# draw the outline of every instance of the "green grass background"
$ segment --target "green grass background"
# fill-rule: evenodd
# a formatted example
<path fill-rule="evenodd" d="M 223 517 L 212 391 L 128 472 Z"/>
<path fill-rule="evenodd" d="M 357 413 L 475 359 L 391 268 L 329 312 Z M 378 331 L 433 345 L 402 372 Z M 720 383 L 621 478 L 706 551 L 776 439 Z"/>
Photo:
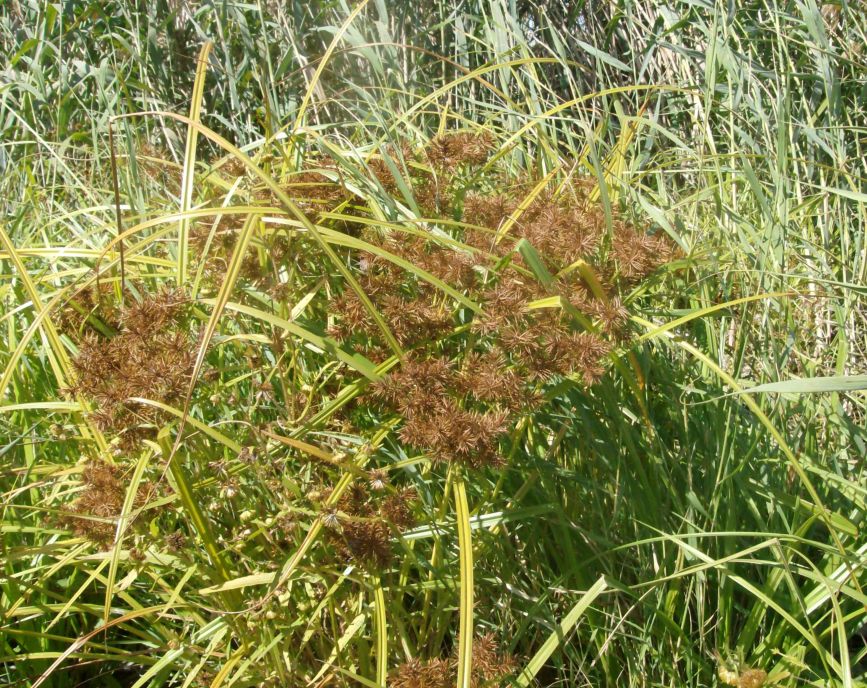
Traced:
<path fill-rule="evenodd" d="M 704 1 L 519 2 L 515 0 L 321 2 L 50 2 L 5 0 L 0 8 L 0 367 L 3 385 L 0 413 L 0 682 L 19 686 L 376 685 L 385 671 L 412 656 L 436 656 L 452 647 L 462 612 L 527 666 L 522 681 L 544 686 L 716 686 L 720 662 L 768 671 L 768 686 L 855 686 L 865 669 L 864 514 L 867 248 L 865 3 Z M 230 615 L 263 597 L 269 574 L 255 536 L 237 540 L 241 512 L 253 508 L 262 519 L 279 507 L 246 464 L 238 460 L 243 423 L 257 406 L 254 385 L 236 371 L 244 355 L 226 347 L 223 391 L 237 402 L 191 408 L 191 418 L 220 431 L 179 449 L 180 504 L 171 502 L 172 517 L 193 541 L 181 557 L 150 556 L 142 566 L 129 559 L 130 536 L 106 555 L 57 527 L 53 518 L 74 495 L 82 459 L 97 442 L 76 405 L 60 396 L 76 346 L 53 325 L 60 307 L 85 280 L 116 233 L 108 131 L 111 116 L 142 111 L 190 113 L 200 46 L 214 41 L 203 83 L 202 123 L 254 157 L 275 178 L 299 165 L 299 150 L 366 150 L 399 139 L 427 140 L 441 129 L 484 127 L 496 136 L 509 169 L 547 172 L 568 159 L 598 181 L 600 203 L 669 234 L 686 255 L 634 294 L 637 370 L 615 370 L 593 389 L 569 388 L 527 429 L 519 461 L 465 481 L 472 533 L 463 532 L 439 471 L 420 478 L 429 518 L 382 583 L 286 554 L 272 565 L 292 575 L 267 605 Z M 178 212 L 183 174 L 195 188 L 188 209 L 213 195 L 210 162 L 226 154 L 201 135 L 194 160 L 185 144 L 188 127 L 164 114 L 114 120 L 121 200 L 127 224 Z M 147 231 L 132 267 L 148 285 L 176 280 L 179 237 Z M 242 496 L 210 534 L 196 528 L 197 508 L 221 497 L 206 464 L 224 460 L 242 484 Z M 272 327 L 264 316 L 215 321 L 218 335 L 254 338 Z M 134 462 L 140 479 L 173 444 L 177 423 Z M 458 595 L 470 547 L 473 555 L 474 608 Z M 427 572 L 423 593 L 400 574 L 419 565 Z M 235 593 L 211 594 L 207 589 L 222 579 L 242 581 Z M 213 547 L 224 550 L 225 571 L 214 571 Z M 262 409 L 264 420 L 280 420 L 281 409 Z M 328 432 L 309 432 L 308 441 L 323 442 Z M 102 260 L 117 261 L 117 243 Z"/>

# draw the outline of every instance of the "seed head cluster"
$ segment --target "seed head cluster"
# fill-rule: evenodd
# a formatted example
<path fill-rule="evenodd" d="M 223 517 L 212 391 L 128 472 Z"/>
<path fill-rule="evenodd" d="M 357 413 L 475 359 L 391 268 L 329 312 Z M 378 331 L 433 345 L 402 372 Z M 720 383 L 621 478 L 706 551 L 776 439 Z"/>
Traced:
<path fill-rule="evenodd" d="M 413 488 L 392 489 L 388 494 L 372 494 L 363 483 L 354 483 L 333 506 L 324 508 L 321 516 L 329 541 L 342 559 L 357 563 L 368 568 L 380 570 L 388 566 L 393 557 L 391 544 L 392 528 L 403 531 L 414 523 L 412 508 L 417 496 Z M 386 489 L 386 477 L 374 471 L 368 484 L 376 493 Z M 326 489 L 317 495 L 319 500 L 327 501 L 331 491 Z"/>
<path fill-rule="evenodd" d="M 676 256 L 676 250 L 664 236 L 642 234 L 616 215 L 609 226 L 604 210 L 592 197 L 591 184 L 581 179 L 568 180 L 555 191 L 539 191 L 534 180 L 519 180 L 508 194 L 461 189 L 459 171 L 483 164 L 494 148 L 491 137 L 460 133 L 435 137 L 423 152 L 433 171 L 413 169 L 409 180 L 415 190 L 435 181 L 441 186 L 436 209 L 446 216 L 462 216 L 464 230 L 446 238 L 432 233 L 365 231 L 365 240 L 456 288 L 482 307 L 479 313 L 471 314 L 418 274 L 409 273 L 379 252 L 357 252 L 360 285 L 406 354 L 399 368 L 372 389 L 372 399 L 403 418 L 400 439 L 406 444 L 429 452 L 433 461 L 455 462 L 474 468 L 500 465 L 499 441 L 518 416 L 538 404 L 541 386 L 565 376 L 593 386 L 605 373 L 605 361 L 623 337 L 629 314 L 622 301 L 622 291 Z M 370 310 L 355 291 L 346 288 L 331 303 L 331 335 L 379 360 L 391 353 Z M 545 286 L 514 246 L 521 238 L 531 245 L 554 280 Z M 412 158 L 412 151 L 403 150 L 403 158 Z M 378 169 L 385 179 L 392 172 Z M 560 297 L 555 304 L 545 297 Z"/>
<path fill-rule="evenodd" d="M 536 178 L 511 179 L 493 168 L 480 175 L 479 166 L 493 167 L 494 137 L 485 132 L 436 135 L 422 150 L 401 142 L 369 162 L 369 170 L 396 202 L 385 213 L 413 205 L 420 215 L 400 230 L 378 224 L 383 209 L 341 183 L 339 166 L 327 162 L 283 179 L 284 189 L 315 222 L 341 228 L 353 248 L 339 248 L 367 299 L 319 265 L 311 265 L 302 229 L 260 222 L 244 258 L 238 297 L 287 302 L 300 282 L 312 294 L 310 276 L 331 300 L 314 299 L 299 318 L 327 319 L 327 333 L 345 347 L 380 363 L 402 349 L 400 360 L 385 377 L 365 387 L 353 402 L 366 423 L 396 422 L 396 443 L 429 456 L 432 462 L 474 470 L 503 467 L 506 441 L 520 419 L 538 409 L 549 387 L 565 380 L 591 387 L 604 377 L 611 354 L 629 338 L 629 291 L 678 253 L 665 236 L 644 233 L 600 207 L 588 182 L 573 178 L 542 188 Z M 133 449 L 163 421 L 163 413 L 134 397 L 176 405 L 188 390 L 197 347 L 185 294 L 167 289 L 117 307 L 110 288 L 81 294 L 76 307 L 61 320 L 79 345 L 72 391 L 92 401 L 95 425 L 116 437 L 123 449 Z M 322 527 L 325 550 L 377 576 L 388 570 L 394 559 L 394 535 L 414 524 L 420 497 L 386 470 L 376 469 L 358 477 L 336 500 L 328 487 L 306 495 Z M 95 461 L 84 467 L 82 491 L 60 518 L 75 533 L 107 548 L 112 544 L 126 492 L 122 468 Z M 254 382 L 263 411 L 292 416 L 295 425 L 305 422 L 329 381 L 312 381 L 282 335 L 273 334 L 274 375 Z M 246 218 L 226 214 L 217 221 L 192 225 L 190 246 L 211 286 L 221 281 Z M 393 670 L 389 683 L 397 688 L 439 688 L 455 684 L 458 661 L 453 657 L 410 660 Z M 472 687 L 501 686 L 517 665 L 490 634 L 473 640 Z M 206 462 L 226 498 L 235 498 L 265 460 L 250 448 L 237 455 L 238 475 L 230 475 L 227 459 Z M 267 536 L 279 547 L 298 538 L 306 510 L 288 506 L 289 513 L 269 522 Z M 317 464 L 303 478 L 321 486 L 322 475 L 346 467 L 336 461 Z M 176 529 L 163 537 L 171 553 L 189 549 L 185 534 Z M 253 188 L 250 202 L 278 204 L 270 190 Z M 737 675 L 739 688 L 759 688 L 758 673 Z M 254 536 L 242 525 L 227 542 L 241 546 Z M 274 471 L 271 492 L 287 491 Z M 221 504 L 216 498 L 208 508 L 217 523 Z M 240 522 L 255 522 L 255 510 L 244 510 Z M 342 430 L 361 437 L 366 431 L 350 424 Z M 136 505 L 145 505 L 147 487 L 136 496 Z M 247 368 L 265 367 L 250 355 Z M 385 336 L 375 314 L 382 318 L 391 336 Z M 292 359 L 292 376 L 280 367 Z M 92 314 L 106 327 L 93 327 Z M 333 384 L 344 385 L 338 371 Z"/>
<path fill-rule="evenodd" d="M 487 634 L 473 641 L 470 685 L 474 688 L 491 688 L 502 685 L 503 681 L 517 670 L 517 663 L 511 655 L 501 652 L 494 634 Z M 449 688 L 455 684 L 457 676 L 457 657 L 447 658 L 436 658 L 425 660 L 414 658 L 398 666 L 392 674 L 389 684 L 397 688 Z"/>
<path fill-rule="evenodd" d="M 439 134 L 430 141 L 425 150 L 426 157 L 435 169 L 445 171 L 451 171 L 461 165 L 480 165 L 486 162 L 494 148 L 495 140 L 489 132 L 473 133 L 459 133 Z"/>
<path fill-rule="evenodd" d="M 453 664 L 450 660 L 438 658 L 423 660 L 413 658 L 400 665 L 393 674 L 390 684 L 396 688 L 450 688 L 454 685 L 453 672 Z"/>
<path fill-rule="evenodd" d="M 160 412 L 153 407 L 131 401 L 135 396 L 170 404 L 179 400 L 186 391 L 195 355 L 195 343 L 182 323 L 187 300 L 176 291 L 161 291 L 123 309 L 119 319 L 120 332 L 109 338 L 89 331 L 85 336 L 73 363 L 76 378 L 72 390 L 93 402 L 95 408 L 92 415 L 96 424 L 102 431 L 115 434 L 124 448 L 133 448 L 148 431 L 140 426 L 155 423 L 160 417 Z"/>
<path fill-rule="evenodd" d="M 433 138 L 422 151 L 415 150 L 406 142 L 387 148 L 384 152 L 389 161 L 382 157 L 370 161 L 369 168 L 383 189 L 396 198 L 402 198 L 402 186 L 411 190 L 413 200 L 420 211 L 427 217 L 432 217 L 439 213 L 449 212 L 456 191 L 455 182 L 457 178 L 454 174 L 461 169 L 473 168 L 485 162 L 494 148 L 494 138 L 487 132 L 477 133 L 461 132 L 440 134 Z M 395 176 L 395 170 L 402 176 L 401 182 Z"/>
<path fill-rule="evenodd" d="M 309 274 L 318 275 L 320 266 L 308 257 L 313 255 L 309 241 L 293 230 L 261 223 L 253 229 L 253 238 L 243 257 L 240 277 L 242 282 L 268 294 L 275 301 L 281 303 L 289 300 L 293 287 L 287 279 L 287 272 L 293 272 L 297 276 Z M 331 159 L 317 160 L 318 169 L 296 172 L 281 180 L 281 189 L 315 222 L 323 222 L 322 213 L 339 211 L 345 218 L 356 214 L 356 207 L 350 202 L 359 200 L 339 180 L 341 172 Z M 204 286 L 213 290 L 221 284 L 241 230 L 248 218 L 243 214 L 222 214 L 217 222 L 200 222 L 192 225 L 190 232 L 190 245 L 196 269 L 202 272 Z M 277 196 L 269 187 L 254 186 L 248 190 L 248 199 L 253 204 L 278 209 L 282 204 Z M 349 233 L 354 232 L 355 223 L 350 220 L 328 220 L 334 228 Z M 220 170 L 235 176 L 244 170 L 230 170 L 230 164 L 223 164 Z"/>
<path fill-rule="evenodd" d="M 103 549 L 109 549 L 114 542 L 118 516 L 122 513 L 126 490 L 121 467 L 100 461 L 92 461 L 85 466 L 81 480 L 84 488 L 79 497 L 61 512 L 60 523 L 74 532 L 77 536 L 87 538 Z M 152 487 L 149 483 L 142 483 L 137 491 L 134 506 L 139 507 L 145 503 Z"/>
<path fill-rule="evenodd" d="M 102 331 L 119 330 L 119 309 L 115 304 L 114 284 L 104 281 L 100 281 L 76 292 L 70 300 L 59 310 L 58 325 L 61 330 L 72 338 L 77 341 L 87 333 L 99 333 L 102 324 Z"/>
<path fill-rule="evenodd" d="M 507 429 L 508 411 L 495 402 L 514 401 L 519 404 L 522 400 L 507 387 L 496 389 L 493 380 L 488 380 L 479 386 L 491 393 L 488 400 L 493 404 L 470 403 L 470 395 L 477 372 L 484 376 L 490 372 L 482 368 L 475 370 L 468 368 L 461 372 L 446 358 L 431 358 L 423 360 L 409 360 L 398 370 L 375 385 L 372 396 L 403 416 L 404 424 L 400 431 L 400 439 L 407 445 L 429 450 L 434 461 L 453 461 L 475 468 L 498 465 L 502 462 L 498 451 L 500 435 Z"/>

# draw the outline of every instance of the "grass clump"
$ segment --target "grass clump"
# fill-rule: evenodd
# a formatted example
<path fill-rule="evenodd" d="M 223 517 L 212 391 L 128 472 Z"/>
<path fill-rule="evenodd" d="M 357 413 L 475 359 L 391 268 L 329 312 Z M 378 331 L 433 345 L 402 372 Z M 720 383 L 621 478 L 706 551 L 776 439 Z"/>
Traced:
<path fill-rule="evenodd" d="M 0 8 L 0 44 L 6 57 L 0 89 L 0 320 L 6 345 L 0 348 L 0 530 L 0 683 L 40 686 L 461 686 L 858 686 L 864 672 L 864 392 L 865 388 L 863 150 L 863 9 L 859 5 L 660 3 L 310 3 L 301 10 L 278 3 L 101 3 L 99 7 L 15 1 Z"/>

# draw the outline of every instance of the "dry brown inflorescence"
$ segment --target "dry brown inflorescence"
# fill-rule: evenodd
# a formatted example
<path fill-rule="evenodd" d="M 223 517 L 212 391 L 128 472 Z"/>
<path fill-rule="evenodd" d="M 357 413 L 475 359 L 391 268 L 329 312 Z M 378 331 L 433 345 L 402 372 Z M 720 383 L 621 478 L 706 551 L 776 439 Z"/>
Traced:
<path fill-rule="evenodd" d="M 285 302 L 290 298 L 292 287 L 285 274 L 288 267 L 296 273 L 310 267 L 297 259 L 309 253 L 309 247 L 299 233 L 278 225 L 259 223 L 254 229 L 252 240 L 243 257 L 240 276 L 242 282 L 268 294 L 275 302 Z M 241 230 L 248 218 L 247 213 L 215 212 L 214 220 L 208 221 L 200 220 L 192 224 L 190 231 L 190 251 L 195 271 L 202 273 L 202 284 L 205 289 L 217 289 L 221 283 L 233 254 Z M 321 214 L 339 211 L 344 218 L 353 216 L 357 209 L 349 202 L 358 200 L 340 181 L 340 170 L 331 160 L 318 160 L 319 169 L 305 170 L 290 175 L 281 181 L 280 187 L 311 220 L 318 223 L 322 221 Z M 279 200 L 270 188 L 263 186 L 253 186 L 246 190 L 248 203 L 272 210 L 279 215 L 285 212 Z M 337 230 L 353 232 L 353 224 L 349 219 L 327 221 Z M 218 168 L 230 176 L 239 176 L 243 171 L 228 162 Z"/>
<path fill-rule="evenodd" d="M 62 511 L 60 519 L 61 524 L 70 529 L 77 535 L 88 539 L 104 549 L 110 548 L 114 541 L 117 525 L 117 520 L 121 514 L 126 492 L 126 485 L 121 467 L 100 461 L 90 461 L 84 468 L 81 480 L 84 489 L 74 502 Z M 134 507 L 138 508 L 144 505 L 153 487 L 150 483 L 141 483 L 134 499 Z"/>
<path fill-rule="evenodd" d="M 326 528 L 327 538 L 343 561 L 359 564 L 369 569 L 383 569 L 391 562 L 393 554 L 391 544 L 392 529 L 403 530 L 414 524 L 413 505 L 417 498 L 415 490 L 411 488 L 394 489 L 388 490 L 387 479 L 382 472 L 373 471 L 369 483 L 372 489 L 381 494 L 371 494 L 365 485 L 358 483 L 351 485 L 334 506 L 323 510 L 322 521 Z M 330 489 L 319 492 L 318 499 L 325 502 L 330 495 Z"/>
<path fill-rule="evenodd" d="M 117 437 L 121 447 L 128 450 L 135 449 L 142 438 L 153 433 L 146 426 L 155 424 L 162 416 L 160 409 L 132 400 L 138 398 L 171 404 L 181 399 L 187 390 L 196 352 L 196 341 L 191 337 L 183 316 L 186 306 L 186 297 L 175 291 L 163 290 L 121 309 L 117 322 L 118 332 L 111 337 L 88 331 L 80 341 L 78 354 L 73 361 L 75 381 L 70 391 L 84 396 L 94 404 L 92 418 L 100 429 Z"/>
<path fill-rule="evenodd" d="M 329 335 L 381 362 L 401 348 L 401 363 L 356 402 L 372 413 L 397 416 L 401 443 L 440 461 L 476 469 L 503 465 L 501 442 L 520 417 L 539 406 L 546 386 L 565 377 L 592 386 L 606 373 L 606 360 L 627 335 L 629 313 L 622 300 L 625 292 L 677 253 L 664 235 L 641 232 L 619 217 L 607 218 L 588 181 L 572 177 L 545 186 L 533 179 L 509 180 L 487 162 L 496 144 L 490 133 L 438 134 L 423 150 L 399 143 L 367 165 L 382 187 L 405 207 L 415 206 L 427 219 L 408 224 L 404 231 L 384 230 L 369 221 L 374 214 L 367 199 L 348 191 L 338 166 L 327 161 L 286 178 L 283 188 L 315 222 L 328 223 L 367 242 L 367 250 L 351 249 L 348 256 L 360 286 L 386 324 L 391 337 L 386 337 L 372 312 L 350 285 L 334 288 L 328 315 Z M 187 391 L 197 348 L 181 293 L 163 290 L 120 309 L 102 292 L 84 296 L 69 321 L 78 324 L 79 355 L 74 359 L 74 391 L 93 401 L 96 425 L 117 437 L 122 448 L 132 450 L 163 418 L 156 407 L 131 400 L 137 397 L 174 405 Z M 377 568 L 389 560 L 390 529 L 411 523 L 411 496 L 389 486 L 381 475 L 370 479 L 371 495 L 345 497 L 328 514 L 334 546 L 348 558 Z M 260 224 L 243 262 L 242 281 L 280 301 L 312 268 L 321 281 L 321 266 L 304 264 L 303 233 L 281 225 Z M 207 277 L 220 281 L 245 220 L 242 215 L 225 215 L 216 222 L 191 227 L 192 252 Z M 98 311 L 104 314 L 105 328 L 86 327 L 84 317 Z M 252 189 L 252 201 L 275 205 L 270 190 Z M 415 266 L 407 271 L 396 258 Z M 450 296 L 442 287 L 443 282 L 454 290 Z M 366 215 L 367 222 L 348 221 Z"/>
<path fill-rule="evenodd" d="M 460 171 L 483 164 L 494 147 L 490 135 L 460 134 L 437 136 L 418 157 L 404 147 L 401 158 L 428 160 L 429 168 L 408 167 L 406 184 L 416 192 L 419 207 L 442 217 L 462 217 L 461 230 L 446 235 L 442 230 L 364 231 L 362 237 L 375 249 L 355 252 L 358 281 L 404 352 L 400 367 L 371 389 L 370 399 L 403 418 L 400 437 L 405 444 L 428 452 L 433 461 L 455 462 L 473 468 L 501 465 L 500 439 L 518 417 L 538 404 L 543 385 L 565 376 L 593 386 L 605 373 L 605 361 L 625 335 L 629 314 L 622 302 L 622 293 L 678 254 L 676 248 L 664 235 L 642 233 L 615 215 L 610 228 L 604 210 L 592 197 L 592 184 L 582 179 L 567 179 L 555 190 L 539 189 L 535 180 L 521 180 L 507 193 L 487 194 L 462 188 Z M 347 287 L 332 301 L 330 335 L 380 361 L 393 353 L 372 313 L 353 289 Z M 420 270 L 452 286 L 481 307 L 476 313 L 448 296 Z M 385 189 L 397 189 L 391 166 L 377 160 L 372 167 Z M 403 258 L 419 270 L 410 274 L 389 257 Z M 542 271 L 527 258 L 535 253 L 541 259 Z"/>
<path fill-rule="evenodd" d="M 120 313 L 116 303 L 115 285 L 110 282 L 104 280 L 78 290 L 62 307 L 58 314 L 57 323 L 60 330 L 66 333 L 76 341 L 88 333 L 98 333 L 117 330 L 120 326 L 119 321 Z"/>
<path fill-rule="evenodd" d="M 487 634 L 473 641 L 472 655 L 473 659 L 469 684 L 474 688 L 490 688 L 499 687 L 505 679 L 516 671 L 517 665 L 514 658 L 507 653 L 501 652 L 494 634 Z M 457 657 L 422 660 L 415 658 L 411 659 L 397 667 L 392 673 L 389 684 L 397 688 L 449 688 L 455 685 L 457 674 Z"/>

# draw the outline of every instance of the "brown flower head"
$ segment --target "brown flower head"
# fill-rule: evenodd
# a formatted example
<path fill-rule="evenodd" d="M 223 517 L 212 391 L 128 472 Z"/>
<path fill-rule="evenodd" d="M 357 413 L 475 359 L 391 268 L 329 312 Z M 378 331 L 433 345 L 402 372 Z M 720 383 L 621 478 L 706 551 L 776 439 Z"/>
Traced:
<path fill-rule="evenodd" d="M 437 659 L 422 660 L 414 658 L 398 666 L 392 673 L 389 683 L 395 688 L 450 688 L 453 684 L 453 670 L 452 663 L 445 659 Z"/>
<path fill-rule="evenodd" d="M 122 317 L 123 330 L 139 337 L 149 337 L 161 332 L 176 323 L 188 301 L 182 293 L 176 290 L 163 289 L 154 294 L 132 304 L 124 309 Z"/>
<path fill-rule="evenodd" d="M 436 168 L 444 170 L 451 170 L 461 164 L 476 165 L 484 163 L 488 158 L 493 149 L 495 141 L 491 133 L 485 132 L 477 134 L 463 132 L 436 135 L 429 143 L 426 148 L 426 154 L 432 165 Z"/>
<path fill-rule="evenodd" d="M 640 233 L 630 226 L 621 225 L 616 228 L 612 243 L 611 253 L 616 263 L 621 278 L 628 283 L 632 283 L 645 277 L 665 263 L 670 261 L 678 254 L 678 250 L 668 238 L 662 234 L 653 235 Z"/>
<path fill-rule="evenodd" d="M 473 661 L 471 683 L 472 688 L 482 688 L 499 685 L 502 680 L 517 670 L 517 663 L 511 655 L 501 652 L 494 634 L 490 633 L 473 640 Z"/>
<path fill-rule="evenodd" d="M 412 511 L 412 504 L 417 500 L 418 496 L 414 488 L 404 488 L 399 491 L 386 497 L 383 501 L 380 507 L 380 515 L 390 523 L 399 528 L 406 528 L 411 526 L 415 521 Z"/>
<path fill-rule="evenodd" d="M 161 415 L 157 409 L 130 400 L 136 397 L 170 403 L 180 398 L 186 391 L 195 355 L 195 346 L 180 321 L 184 301 L 174 292 L 163 291 L 125 309 L 120 320 L 121 332 L 110 338 L 101 338 L 90 334 L 85 337 L 73 362 L 76 378 L 73 390 L 94 402 L 93 419 L 101 429 L 118 433 L 126 449 L 135 446 L 141 423 L 154 423 Z"/>
<path fill-rule="evenodd" d="M 116 306 L 115 291 L 115 285 L 103 280 L 98 283 L 98 287 L 95 283 L 74 294 L 59 312 L 58 325 L 61 330 L 76 339 L 83 333 L 100 333 L 106 329 L 115 330 L 120 328 L 119 318 L 121 310 Z M 103 329 L 98 328 L 100 324 L 104 325 Z"/>
<path fill-rule="evenodd" d="M 368 472 L 369 485 L 371 489 L 378 492 L 384 490 L 389 483 L 388 474 L 386 470 L 382 469 L 375 469 Z"/>
<path fill-rule="evenodd" d="M 456 371 L 451 363 L 443 358 L 433 358 L 422 360 L 408 358 L 399 368 L 374 385 L 373 396 L 399 411 L 404 412 L 414 407 L 430 409 L 437 406 L 442 398 L 453 390 L 457 381 Z"/>
<path fill-rule="evenodd" d="M 496 230 L 517 209 L 519 202 L 509 195 L 503 194 L 488 196 L 475 193 L 468 193 L 464 199 L 463 210 L 463 217 L 465 222 Z M 493 247 L 493 236 L 482 234 L 474 233 L 467 237 L 467 243 L 486 251 L 491 251 Z"/>
<path fill-rule="evenodd" d="M 473 664 L 471 669 L 470 684 L 473 688 L 492 688 L 500 685 L 503 680 L 516 671 L 517 667 L 515 660 L 511 655 L 501 652 L 493 634 L 487 634 L 473 641 Z M 445 688 L 454 685 L 457 674 L 457 657 L 448 660 L 439 658 L 426 660 L 412 659 L 399 666 L 392 674 L 390 684 L 402 688 Z"/>
<path fill-rule="evenodd" d="M 481 354 L 467 354 L 464 366 L 459 375 L 461 390 L 481 401 L 499 403 L 512 410 L 517 410 L 531 402 L 534 395 L 526 386 L 523 378 L 515 368 L 510 366 L 506 358 L 502 352 L 494 350 Z"/>
<path fill-rule="evenodd" d="M 450 330 L 453 326 L 453 320 L 452 313 L 443 304 L 434 302 L 430 297 L 423 296 L 413 299 L 405 299 L 399 295 L 390 295 L 382 298 L 381 305 L 382 312 L 389 323 L 392 332 L 399 343 L 404 346 L 436 340 Z"/>
<path fill-rule="evenodd" d="M 337 543 L 338 549 L 345 558 L 370 566 L 385 568 L 392 559 L 392 552 L 390 544 L 390 533 L 388 525 L 379 520 L 362 520 L 349 520 L 343 523 L 341 538 Z"/>
<path fill-rule="evenodd" d="M 405 422 L 399 434 L 402 441 L 413 446 L 429 450 L 433 461 L 443 461 L 456 462 L 472 468 L 502 465 L 502 459 L 499 453 L 499 437 L 506 429 L 508 413 L 500 410 L 488 412 L 469 411 L 461 408 L 450 398 L 444 398 L 431 409 L 415 409 L 406 416 Z"/>
<path fill-rule="evenodd" d="M 117 525 L 117 520 L 121 513 L 126 493 L 126 488 L 122 480 L 123 472 L 120 467 L 100 461 L 92 461 L 85 466 L 81 479 L 84 489 L 73 503 L 62 511 L 60 521 L 62 525 L 71 529 L 77 536 L 87 538 L 103 549 L 109 549 L 114 542 Z M 152 489 L 149 483 L 143 483 L 139 485 L 134 504 L 137 508 L 143 505 Z"/>

